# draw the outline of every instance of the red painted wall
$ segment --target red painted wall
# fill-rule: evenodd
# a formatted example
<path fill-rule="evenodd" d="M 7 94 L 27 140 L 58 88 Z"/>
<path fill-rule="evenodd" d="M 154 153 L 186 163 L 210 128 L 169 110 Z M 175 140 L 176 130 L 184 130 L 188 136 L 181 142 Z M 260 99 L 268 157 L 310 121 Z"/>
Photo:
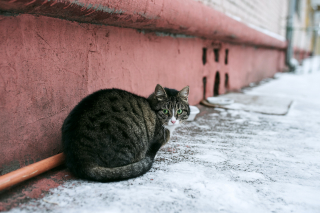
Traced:
<path fill-rule="evenodd" d="M 60 129 L 63 121 L 72 108 L 85 96 L 99 89 L 116 87 L 130 91 L 143 96 L 147 96 L 152 93 L 157 83 L 167 87 L 182 89 L 185 85 L 190 85 L 190 104 L 197 104 L 203 98 L 203 87 L 202 78 L 207 76 L 207 96 L 213 96 L 213 84 L 216 71 L 220 72 L 221 79 L 220 92 L 225 93 L 224 81 L 225 73 L 229 74 L 229 90 L 236 90 L 251 83 L 273 76 L 274 72 L 281 71 L 284 67 L 284 51 L 277 49 L 257 48 L 253 46 L 248 46 L 201 39 L 165 36 L 159 36 L 154 33 L 143 33 L 134 29 L 78 23 L 49 17 L 28 15 L 0 16 L 0 142 L 1 146 L 0 153 L 0 169 L 3 174 L 28 164 L 61 152 Z M 219 62 L 215 62 L 213 50 L 218 45 L 220 49 Z M 203 66 L 202 57 L 204 47 L 207 48 L 207 63 Z M 228 64 L 225 64 L 225 49 L 229 50 Z"/>

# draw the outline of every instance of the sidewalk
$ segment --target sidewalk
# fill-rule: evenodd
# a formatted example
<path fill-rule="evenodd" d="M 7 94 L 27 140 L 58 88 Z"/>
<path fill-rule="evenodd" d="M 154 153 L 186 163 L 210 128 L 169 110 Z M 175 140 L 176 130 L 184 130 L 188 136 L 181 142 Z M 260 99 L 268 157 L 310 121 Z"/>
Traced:
<path fill-rule="evenodd" d="M 152 169 L 141 177 L 126 181 L 111 183 L 100 183 L 78 180 L 69 180 L 60 186 L 52 190 L 44 198 L 30 201 L 18 208 L 14 208 L 9 212 L 43 212 L 47 210 L 54 212 L 80 213 L 85 212 L 191 212 L 320 212 L 320 72 L 304 75 L 278 74 L 275 79 L 257 87 L 245 89 L 245 93 L 266 95 L 292 98 L 294 102 L 287 116 L 275 116 L 232 110 L 227 110 L 199 107 L 201 111 L 195 122 L 191 122 L 179 128 L 166 146 L 159 151 Z"/>

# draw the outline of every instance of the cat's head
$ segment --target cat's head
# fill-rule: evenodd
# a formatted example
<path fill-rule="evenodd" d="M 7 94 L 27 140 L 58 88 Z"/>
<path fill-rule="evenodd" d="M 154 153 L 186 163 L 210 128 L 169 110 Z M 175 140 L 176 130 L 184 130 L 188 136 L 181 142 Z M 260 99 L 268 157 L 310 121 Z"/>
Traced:
<path fill-rule="evenodd" d="M 189 90 L 189 86 L 184 87 L 180 92 L 174 89 L 163 88 L 162 86 L 158 84 L 155 89 L 155 91 L 149 98 L 151 106 L 156 113 L 158 118 L 161 120 L 164 126 L 170 126 L 174 127 L 179 125 L 183 121 L 187 120 L 190 114 L 190 110 L 188 100 Z"/>

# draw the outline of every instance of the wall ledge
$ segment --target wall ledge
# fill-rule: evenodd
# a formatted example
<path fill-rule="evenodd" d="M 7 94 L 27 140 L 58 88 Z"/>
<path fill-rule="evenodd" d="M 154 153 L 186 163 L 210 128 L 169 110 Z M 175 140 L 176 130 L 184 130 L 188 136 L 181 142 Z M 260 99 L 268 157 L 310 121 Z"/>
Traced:
<path fill-rule="evenodd" d="M 22 13 L 47 16 L 52 17 L 87 23 L 108 25 L 161 32 L 183 34 L 208 39 L 252 45 L 262 47 L 281 49 L 286 48 L 286 42 L 277 39 L 267 35 L 231 18 L 226 15 L 200 3 L 192 0 L 77 0 L 73 1 L 67 0 L 0 0 L 0 10 L 3 12 Z"/>

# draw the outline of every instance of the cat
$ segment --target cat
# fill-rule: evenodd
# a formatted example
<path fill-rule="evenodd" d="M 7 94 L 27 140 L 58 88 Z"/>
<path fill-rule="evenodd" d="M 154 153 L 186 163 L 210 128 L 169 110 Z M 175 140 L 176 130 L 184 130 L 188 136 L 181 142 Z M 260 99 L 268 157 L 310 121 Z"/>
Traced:
<path fill-rule="evenodd" d="M 155 91 L 147 98 L 142 97 L 120 89 L 108 89 L 100 90 L 84 98 L 70 113 L 65 120 L 62 127 L 62 139 L 63 151 L 66 157 L 66 165 L 75 176 L 85 179 L 103 182 L 118 181 L 136 177 L 144 174 L 151 169 L 155 156 L 159 149 L 169 141 L 171 132 L 182 122 L 186 121 L 189 116 L 190 112 L 188 101 L 189 87 L 187 86 L 180 91 L 172 89 L 164 88 L 159 84 L 155 87 Z"/>

